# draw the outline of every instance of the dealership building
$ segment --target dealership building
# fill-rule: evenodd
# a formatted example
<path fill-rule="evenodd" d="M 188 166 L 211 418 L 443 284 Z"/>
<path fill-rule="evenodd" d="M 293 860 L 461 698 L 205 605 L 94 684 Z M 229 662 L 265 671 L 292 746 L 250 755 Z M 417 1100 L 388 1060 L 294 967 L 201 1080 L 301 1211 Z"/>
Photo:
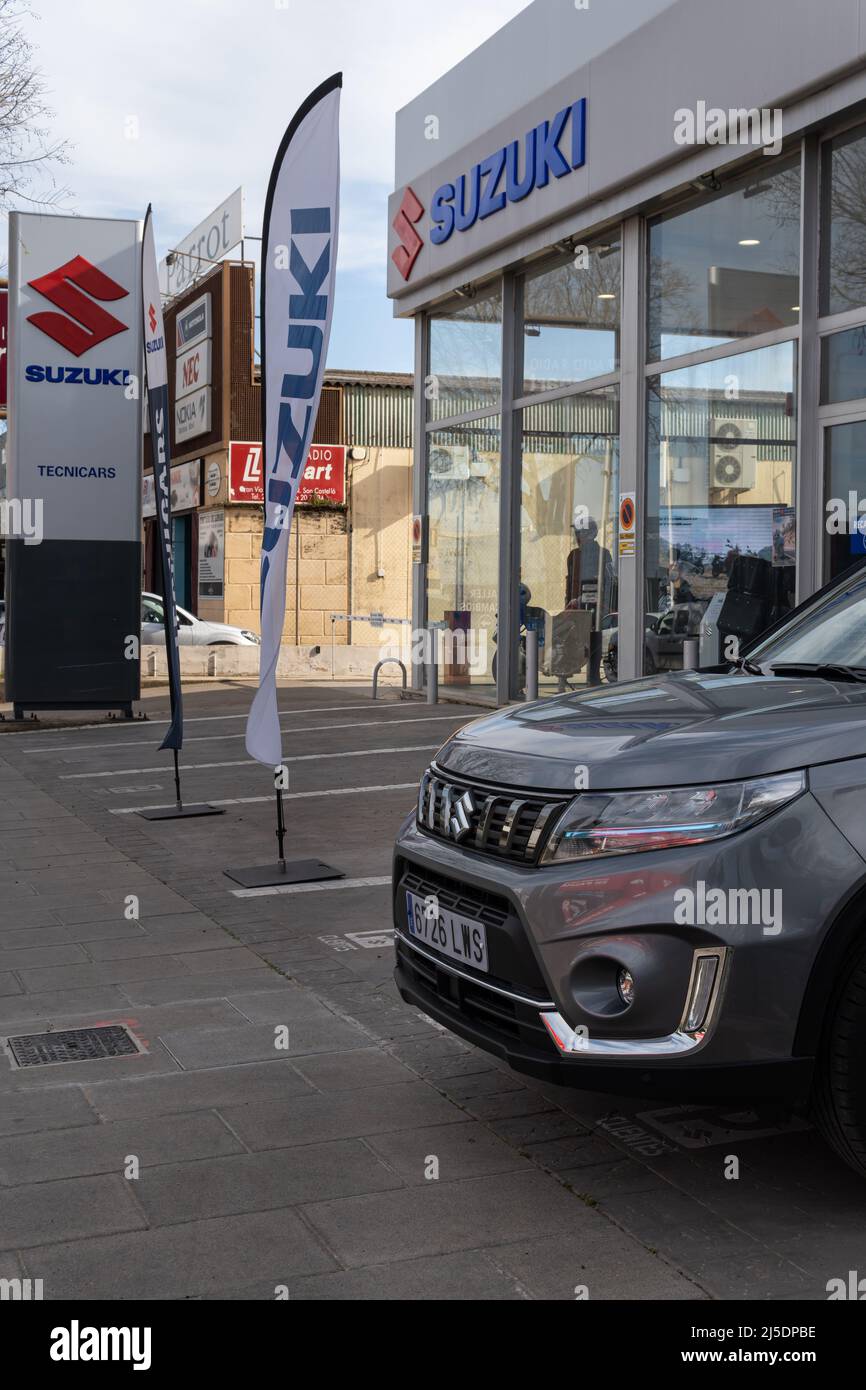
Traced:
<path fill-rule="evenodd" d="M 414 507 L 423 541 L 414 554 L 413 621 L 484 633 L 488 658 L 472 679 L 504 702 L 523 690 L 526 632 L 538 632 L 543 692 L 682 666 L 686 638 L 703 639 L 705 655 L 744 643 L 865 553 L 856 511 L 866 492 L 866 4 L 861 0 L 826 0 L 815 6 L 780 0 L 642 0 L 633 4 L 537 0 L 397 115 L 395 190 L 389 204 L 388 290 L 397 315 L 415 319 Z M 850 513 L 841 526 L 836 501 Z"/>

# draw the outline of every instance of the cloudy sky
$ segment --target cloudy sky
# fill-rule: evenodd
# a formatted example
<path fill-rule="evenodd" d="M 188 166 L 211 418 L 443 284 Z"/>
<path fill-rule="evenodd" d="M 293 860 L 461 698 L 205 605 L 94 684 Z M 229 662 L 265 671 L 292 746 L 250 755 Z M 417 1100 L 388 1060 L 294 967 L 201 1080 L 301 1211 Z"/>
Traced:
<path fill-rule="evenodd" d="M 71 162 L 58 174 L 71 191 L 66 208 L 81 215 L 140 217 L 153 201 L 160 255 L 190 231 L 238 185 L 245 186 L 247 233 L 260 234 L 265 190 L 280 136 L 303 97 L 336 69 L 345 72 L 342 113 L 343 201 L 337 304 L 329 366 L 410 371 L 412 362 L 411 326 L 393 322 L 385 295 L 386 199 L 393 186 L 394 112 L 525 7 L 527 0 L 277 0 L 31 0 L 38 17 L 27 22 L 54 111 L 53 134 L 71 141 Z M 135 117 L 139 138 L 126 138 Z"/>

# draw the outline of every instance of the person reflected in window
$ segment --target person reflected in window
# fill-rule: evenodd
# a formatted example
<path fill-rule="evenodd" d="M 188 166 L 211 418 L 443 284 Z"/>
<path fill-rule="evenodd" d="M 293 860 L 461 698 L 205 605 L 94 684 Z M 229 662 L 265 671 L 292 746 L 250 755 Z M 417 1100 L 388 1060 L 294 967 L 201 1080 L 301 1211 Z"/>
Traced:
<path fill-rule="evenodd" d="M 587 678 L 590 685 L 600 685 L 601 673 L 602 645 L 598 622 L 611 611 L 615 574 L 615 570 L 611 554 L 598 540 L 599 524 L 592 518 L 585 520 L 578 511 L 573 526 L 575 545 L 568 556 L 565 599 L 566 610 L 591 612 L 593 617 Z"/>

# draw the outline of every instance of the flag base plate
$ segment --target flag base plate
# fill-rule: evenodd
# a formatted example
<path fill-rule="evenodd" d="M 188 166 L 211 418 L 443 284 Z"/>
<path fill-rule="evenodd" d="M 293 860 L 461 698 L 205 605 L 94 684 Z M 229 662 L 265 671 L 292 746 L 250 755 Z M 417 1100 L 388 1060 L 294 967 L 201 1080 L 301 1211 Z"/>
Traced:
<path fill-rule="evenodd" d="M 215 816 L 221 816 L 225 814 L 225 809 L 206 805 L 192 805 L 179 808 L 143 811 L 137 813 L 140 818 L 153 822 L 170 821 L 185 819 L 198 819 Z"/>
<path fill-rule="evenodd" d="M 346 878 L 344 873 L 318 860 L 307 860 L 242 869 L 224 871 L 225 875 L 245 889 L 267 888 L 331 881 Z"/>

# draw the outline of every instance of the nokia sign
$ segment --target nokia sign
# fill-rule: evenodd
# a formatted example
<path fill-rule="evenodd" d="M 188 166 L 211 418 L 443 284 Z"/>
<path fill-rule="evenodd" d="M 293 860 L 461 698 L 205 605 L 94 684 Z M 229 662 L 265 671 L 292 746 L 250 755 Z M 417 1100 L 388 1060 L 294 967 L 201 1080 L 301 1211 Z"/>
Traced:
<path fill-rule="evenodd" d="M 431 212 L 433 226 L 430 239 L 435 246 L 445 244 L 455 231 L 466 232 L 477 223 L 501 211 L 510 203 L 518 203 L 549 184 L 551 176 L 559 180 L 584 165 L 586 156 L 587 100 L 583 98 L 558 112 L 552 121 L 543 121 L 527 133 L 522 142 L 516 140 L 496 151 L 453 182 L 442 185 L 434 194 Z"/>

